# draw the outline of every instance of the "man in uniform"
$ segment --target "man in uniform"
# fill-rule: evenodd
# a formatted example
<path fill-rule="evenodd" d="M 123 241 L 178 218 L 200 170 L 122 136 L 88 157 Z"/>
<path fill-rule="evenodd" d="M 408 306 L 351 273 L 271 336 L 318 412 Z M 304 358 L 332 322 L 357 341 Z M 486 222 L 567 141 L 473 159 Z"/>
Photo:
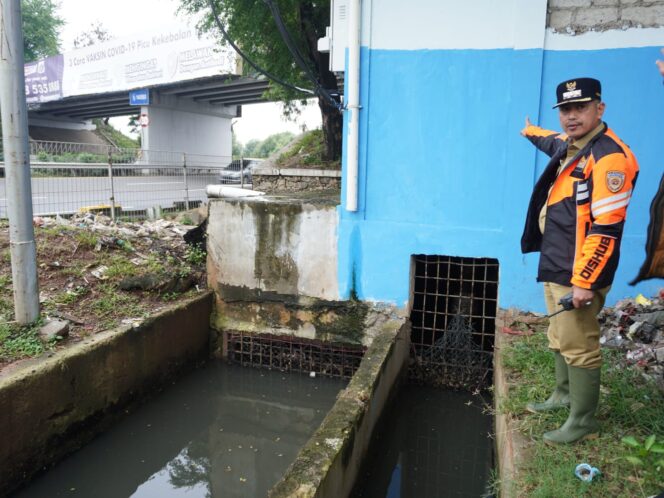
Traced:
<path fill-rule="evenodd" d="M 577 78 L 560 83 L 556 92 L 560 123 L 564 133 L 549 131 L 532 125 L 526 117 L 526 126 L 520 133 L 552 158 L 536 184 L 530 201 L 525 227 L 521 242 L 523 253 L 540 251 L 538 281 L 543 282 L 546 305 L 549 314 L 559 310 L 558 302 L 565 294 L 572 293 L 574 309 L 551 317 L 547 335 L 550 349 L 554 352 L 556 388 L 545 402 L 527 404 L 528 411 L 541 412 L 570 407 L 569 417 L 562 427 L 544 434 L 545 442 L 557 444 L 597 437 L 600 428 L 595 416 L 599 398 L 601 357 L 599 340 L 600 330 L 597 315 L 603 306 L 618 264 L 620 245 L 626 213 L 638 173 L 638 164 L 632 152 L 602 120 L 605 106 L 601 99 L 601 83 L 591 78 Z"/>

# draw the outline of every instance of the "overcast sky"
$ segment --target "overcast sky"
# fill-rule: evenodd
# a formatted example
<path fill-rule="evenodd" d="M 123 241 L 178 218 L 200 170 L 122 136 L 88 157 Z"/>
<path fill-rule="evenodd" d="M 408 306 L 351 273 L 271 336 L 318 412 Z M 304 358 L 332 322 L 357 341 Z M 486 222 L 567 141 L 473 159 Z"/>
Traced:
<path fill-rule="evenodd" d="M 60 0 L 60 14 L 66 23 L 61 32 L 61 47 L 63 51 L 72 50 L 75 37 L 82 32 L 88 30 L 93 23 L 100 22 L 113 37 L 123 37 L 142 31 L 153 31 L 160 26 L 172 23 L 176 21 L 184 22 L 188 20 L 184 14 L 176 15 L 179 0 L 116 0 L 103 2 L 96 0 Z M 272 134 L 284 131 L 300 133 L 303 125 L 310 129 L 320 127 L 321 120 L 318 105 L 314 103 L 306 108 L 296 122 L 284 121 L 278 104 L 265 103 L 243 106 L 243 117 L 236 120 L 234 130 L 239 141 L 244 143 L 253 138 L 262 139 Z M 123 125 L 127 118 L 117 118 L 112 121 L 117 125 Z"/>

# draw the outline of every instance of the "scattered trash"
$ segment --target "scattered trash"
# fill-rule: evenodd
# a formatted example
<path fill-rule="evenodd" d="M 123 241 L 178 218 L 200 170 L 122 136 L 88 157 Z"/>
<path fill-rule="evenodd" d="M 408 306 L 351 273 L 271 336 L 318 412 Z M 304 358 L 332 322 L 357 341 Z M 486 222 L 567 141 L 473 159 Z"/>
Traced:
<path fill-rule="evenodd" d="M 575 469 L 575 473 L 576 477 L 585 482 L 591 482 L 595 476 L 601 475 L 601 472 L 595 467 L 593 467 L 586 463 L 582 463 L 577 465 Z"/>
<path fill-rule="evenodd" d="M 104 274 L 108 271 L 108 267 L 104 265 L 101 265 L 95 269 L 91 271 L 91 274 L 97 278 L 99 280 L 106 280 L 108 277 Z"/>
<path fill-rule="evenodd" d="M 644 306 L 651 306 L 653 302 L 643 296 L 642 294 L 638 294 L 635 299 L 636 304 Z"/>
<path fill-rule="evenodd" d="M 315 378 L 316 377 L 316 373 L 315 371 L 311 371 L 309 375 L 311 378 Z"/>

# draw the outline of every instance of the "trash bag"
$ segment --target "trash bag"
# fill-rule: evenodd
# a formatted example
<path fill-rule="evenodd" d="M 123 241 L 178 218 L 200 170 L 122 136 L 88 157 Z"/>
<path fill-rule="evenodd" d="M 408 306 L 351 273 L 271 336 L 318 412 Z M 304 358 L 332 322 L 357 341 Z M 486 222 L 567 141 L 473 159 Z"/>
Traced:
<path fill-rule="evenodd" d="M 629 285 L 635 285 L 644 280 L 655 278 L 664 278 L 664 175 L 663 175 L 657 192 L 651 204 L 650 213 L 650 221 L 647 234 L 646 249 L 646 258 L 636 278 Z"/>

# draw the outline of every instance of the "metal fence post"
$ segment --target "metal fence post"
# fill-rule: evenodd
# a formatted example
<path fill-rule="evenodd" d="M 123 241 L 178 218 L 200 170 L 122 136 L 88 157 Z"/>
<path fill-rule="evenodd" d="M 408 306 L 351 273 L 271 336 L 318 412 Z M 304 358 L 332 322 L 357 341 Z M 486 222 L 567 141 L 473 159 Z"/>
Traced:
<path fill-rule="evenodd" d="M 184 188 L 185 186 L 185 210 L 190 210 L 189 197 L 188 179 L 187 170 L 186 153 L 183 152 L 182 158 L 183 164 Z"/>
<path fill-rule="evenodd" d="M 110 186 L 111 194 L 110 198 L 111 206 L 111 217 L 113 221 L 116 221 L 116 209 L 114 193 L 114 183 L 112 167 L 112 152 L 109 147 L 108 154 L 108 175 Z"/>
<path fill-rule="evenodd" d="M 244 189 L 244 161 L 242 156 L 240 159 L 240 184 L 242 189 Z"/>

